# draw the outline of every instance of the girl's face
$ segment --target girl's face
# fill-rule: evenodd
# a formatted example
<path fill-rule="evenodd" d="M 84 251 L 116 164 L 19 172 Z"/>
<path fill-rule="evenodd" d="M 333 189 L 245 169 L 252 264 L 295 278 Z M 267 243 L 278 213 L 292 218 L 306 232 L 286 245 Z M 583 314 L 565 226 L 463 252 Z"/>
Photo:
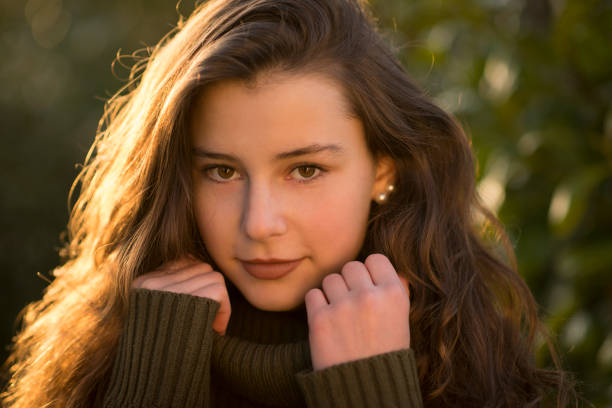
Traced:
<path fill-rule="evenodd" d="M 251 88 L 238 81 L 222 82 L 207 89 L 194 107 L 192 125 L 194 207 L 200 234 L 209 253 L 220 270 L 242 293 L 251 304 L 263 310 L 289 310 L 303 303 L 306 291 L 319 285 L 325 275 L 339 271 L 344 264 L 356 258 L 364 241 L 372 197 L 384 190 L 393 177 L 393 165 L 389 159 L 376 161 L 366 146 L 363 127 L 359 120 L 349 115 L 348 107 L 339 86 L 322 75 L 285 75 L 275 74 Z"/>

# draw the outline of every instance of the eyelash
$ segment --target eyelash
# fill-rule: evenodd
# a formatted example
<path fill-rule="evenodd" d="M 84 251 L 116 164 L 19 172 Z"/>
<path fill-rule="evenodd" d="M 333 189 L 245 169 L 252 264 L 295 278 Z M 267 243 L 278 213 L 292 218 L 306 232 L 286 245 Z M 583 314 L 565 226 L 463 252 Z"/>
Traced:
<path fill-rule="evenodd" d="M 317 179 L 327 172 L 327 170 L 321 166 L 310 163 L 295 165 L 291 170 L 289 174 L 292 174 L 300 169 L 307 168 L 311 168 L 315 169 L 315 174 L 311 177 L 302 179 L 288 176 L 290 178 L 294 178 L 297 182 L 302 183 L 307 183 Z M 202 169 L 202 171 L 207 178 L 212 181 L 216 183 L 223 184 L 235 180 L 234 178 L 222 179 L 224 178 L 215 178 L 212 174 L 213 171 L 217 169 L 229 169 L 233 170 L 236 174 L 240 175 L 234 168 L 230 166 L 220 165 L 210 165 Z"/>

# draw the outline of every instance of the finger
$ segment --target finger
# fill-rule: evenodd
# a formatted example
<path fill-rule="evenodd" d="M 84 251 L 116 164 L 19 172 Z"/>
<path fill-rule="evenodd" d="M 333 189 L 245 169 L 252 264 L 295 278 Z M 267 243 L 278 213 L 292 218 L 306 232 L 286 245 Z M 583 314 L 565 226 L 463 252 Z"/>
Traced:
<path fill-rule="evenodd" d="M 305 296 L 305 305 L 307 310 L 307 314 L 309 321 L 315 313 L 319 311 L 322 307 L 323 308 L 329 305 L 322 291 L 318 288 L 315 288 L 308 291 Z"/>
<path fill-rule="evenodd" d="M 208 273 L 213 271 L 211 266 L 206 263 L 199 262 L 186 265 L 180 268 L 174 269 L 166 269 L 160 270 L 156 273 L 155 277 L 167 277 L 170 282 L 179 282 L 183 280 L 187 279 L 197 274 Z"/>
<path fill-rule="evenodd" d="M 347 296 L 349 290 L 341 274 L 333 273 L 326 276 L 323 280 L 322 285 L 322 289 L 327 299 L 330 304 L 338 301 L 343 298 Z"/>
<path fill-rule="evenodd" d="M 386 283 L 400 283 L 399 278 L 395 269 L 387 257 L 381 254 L 372 254 L 367 257 L 364 263 L 370 274 L 375 285 L 382 285 Z"/>
<path fill-rule="evenodd" d="M 212 327 L 214 331 L 221 335 L 225 334 L 231 315 L 231 305 L 229 301 L 229 297 L 227 293 L 227 289 L 224 282 L 214 282 L 197 289 L 192 292 L 192 295 L 211 299 L 219 303 L 220 307 L 213 321 Z"/>
<path fill-rule="evenodd" d="M 370 275 L 367 269 L 363 263 L 355 261 L 346 263 L 342 269 L 341 273 L 344 279 L 349 290 L 365 289 L 373 286 L 374 284 Z"/>
<path fill-rule="evenodd" d="M 191 293 L 201 287 L 216 283 L 223 283 L 225 278 L 218 272 L 207 272 L 205 273 L 198 273 L 192 276 L 187 277 L 186 279 L 175 282 L 171 282 L 160 289 L 177 293 Z"/>
<path fill-rule="evenodd" d="M 136 288 L 158 289 L 169 284 L 180 282 L 198 274 L 209 272 L 212 272 L 210 265 L 203 263 L 197 263 L 199 264 L 194 264 L 180 270 L 173 272 L 164 271 L 160 270 L 142 275 L 138 277 L 133 281 L 132 286 Z"/>
<path fill-rule="evenodd" d="M 196 259 L 192 257 L 183 257 L 173 261 L 172 261 L 162 265 L 157 271 L 161 273 L 171 274 L 172 273 L 180 272 L 186 269 L 190 269 L 192 267 L 199 265 L 208 265 L 208 264 Z"/>
<path fill-rule="evenodd" d="M 230 318 L 231 314 L 231 309 L 224 310 L 224 308 L 220 308 L 217 314 L 213 323 L 212 327 L 214 331 L 221 335 L 225 335 Z"/>

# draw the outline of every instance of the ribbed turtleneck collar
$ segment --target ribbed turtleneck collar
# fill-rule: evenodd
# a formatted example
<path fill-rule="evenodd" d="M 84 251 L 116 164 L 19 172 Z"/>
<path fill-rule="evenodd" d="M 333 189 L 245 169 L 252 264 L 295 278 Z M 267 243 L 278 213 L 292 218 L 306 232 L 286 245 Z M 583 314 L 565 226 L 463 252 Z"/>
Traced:
<path fill-rule="evenodd" d="M 234 286 L 228 284 L 228 289 L 232 310 L 226 336 L 215 336 L 212 364 L 213 375 L 225 388 L 256 402 L 271 406 L 300 406 L 304 404 L 295 377 L 297 372 L 311 368 L 311 362 L 308 341 L 308 329 L 305 309 L 303 306 L 293 311 L 285 312 L 271 312 L 259 310 L 251 305 Z"/>

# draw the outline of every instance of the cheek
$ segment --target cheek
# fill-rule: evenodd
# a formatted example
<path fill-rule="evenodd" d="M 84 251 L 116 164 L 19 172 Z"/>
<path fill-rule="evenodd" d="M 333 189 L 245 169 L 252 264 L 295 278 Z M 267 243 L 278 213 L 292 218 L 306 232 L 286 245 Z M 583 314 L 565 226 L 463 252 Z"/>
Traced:
<path fill-rule="evenodd" d="M 356 190 L 334 191 L 324 195 L 320 195 L 312 201 L 308 209 L 304 209 L 300 212 L 302 219 L 302 227 L 308 229 L 310 245 L 319 249 L 319 255 L 338 256 L 342 258 L 351 258 L 356 256 L 363 243 L 366 229 L 370 205 L 369 193 L 364 190 Z"/>
<path fill-rule="evenodd" d="M 224 238 L 228 233 L 230 225 L 231 212 L 229 211 L 231 207 L 228 203 L 221 200 L 210 194 L 207 196 L 202 192 L 197 192 L 194 196 L 194 210 L 200 235 L 207 249 L 214 252 L 215 247 L 221 245 L 226 241 Z"/>

